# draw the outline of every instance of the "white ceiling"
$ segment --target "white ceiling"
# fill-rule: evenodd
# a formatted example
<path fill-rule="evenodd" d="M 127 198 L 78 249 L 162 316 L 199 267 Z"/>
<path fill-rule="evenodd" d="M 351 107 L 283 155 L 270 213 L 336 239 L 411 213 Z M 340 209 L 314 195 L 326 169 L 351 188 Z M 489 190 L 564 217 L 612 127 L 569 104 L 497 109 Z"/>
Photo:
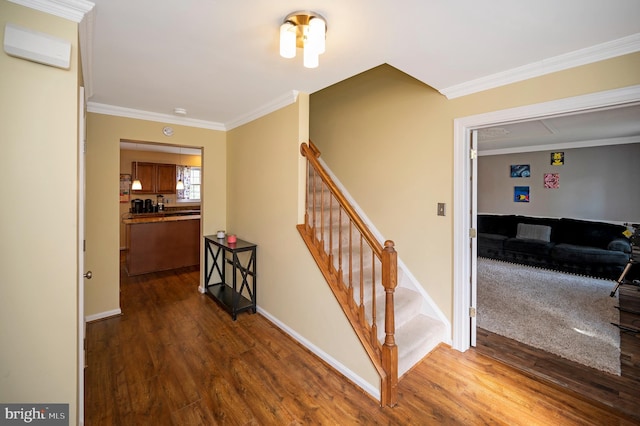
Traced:
<path fill-rule="evenodd" d="M 187 109 L 186 120 L 195 125 L 223 130 L 232 128 L 284 102 L 290 102 L 297 91 L 312 93 L 381 64 L 388 63 L 439 91 L 450 98 L 575 65 L 640 50 L 640 0 L 402 0 L 324 0 L 320 1 L 278 0 L 135 0 L 92 0 L 95 4 L 92 15 L 85 75 L 90 111 L 108 111 L 117 115 L 148 116 L 157 121 L 178 122 L 185 119 L 172 114 L 175 107 Z M 321 13 L 327 20 L 327 50 L 316 69 L 302 67 L 301 55 L 294 59 L 280 58 L 278 51 L 278 28 L 289 12 L 306 9 Z"/>
<path fill-rule="evenodd" d="M 488 155 L 545 150 L 566 149 L 582 147 L 634 143 L 640 143 L 640 105 L 633 104 L 610 108 L 551 117 L 515 123 L 511 123 L 480 129 L 478 135 L 478 150 L 481 155 Z"/>

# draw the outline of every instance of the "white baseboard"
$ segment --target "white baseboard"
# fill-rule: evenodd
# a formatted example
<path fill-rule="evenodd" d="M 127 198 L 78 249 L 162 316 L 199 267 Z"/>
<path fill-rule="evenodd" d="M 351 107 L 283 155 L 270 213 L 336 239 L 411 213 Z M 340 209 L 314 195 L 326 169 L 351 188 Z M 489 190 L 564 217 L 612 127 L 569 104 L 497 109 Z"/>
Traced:
<path fill-rule="evenodd" d="M 258 312 L 290 336 L 343 375 L 378 401 L 380 400 L 380 390 L 376 388 L 342 364 L 289 327 L 278 319 L 263 309 L 258 306 Z"/>
<path fill-rule="evenodd" d="M 121 309 L 120 308 L 113 310 L 99 313 L 91 315 L 85 316 L 85 320 L 86 322 L 90 322 L 99 320 L 115 316 L 121 315 L 122 313 Z"/>

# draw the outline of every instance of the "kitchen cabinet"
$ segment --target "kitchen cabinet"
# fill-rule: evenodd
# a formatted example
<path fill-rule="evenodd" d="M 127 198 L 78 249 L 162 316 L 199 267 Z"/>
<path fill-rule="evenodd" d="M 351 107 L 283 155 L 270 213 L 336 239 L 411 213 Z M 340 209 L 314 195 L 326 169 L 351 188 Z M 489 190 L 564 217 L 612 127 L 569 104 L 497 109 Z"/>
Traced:
<path fill-rule="evenodd" d="M 176 194 L 176 164 L 165 164 L 141 162 L 132 162 L 132 171 L 133 179 L 140 179 L 142 186 L 142 190 L 131 190 L 132 194 Z"/>
<path fill-rule="evenodd" d="M 122 220 L 126 227 L 126 271 L 130 276 L 173 269 L 190 266 L 199 265 L 200 261 L 200 215 L 188 215 L 190 216 L 147 217 Z"/>
<path fill-rule="evenodd" d="M 169 193 L 174 194 L 176 193 L 176 185 L 177 181 L 176 166 L 175 164 L 157 164 L 156 183 L 156 193 L 167 194 Z"/>

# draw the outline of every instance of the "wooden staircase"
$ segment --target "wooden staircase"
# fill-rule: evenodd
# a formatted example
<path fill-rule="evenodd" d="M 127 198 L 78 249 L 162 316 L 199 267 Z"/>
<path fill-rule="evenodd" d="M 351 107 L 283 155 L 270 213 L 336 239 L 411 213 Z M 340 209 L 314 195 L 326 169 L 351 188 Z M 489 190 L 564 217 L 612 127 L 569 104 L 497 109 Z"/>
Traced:
<path fill-rule="evenodd" d="M 397 402 L 397 384 L 400 377 L 442 341 L 446 327 L 441 322 L 422 313 L 422 296 L 410 288 L 398 286 L 398 272 L 397 255 L 392 241 L 388 240 L 380 244 L 322 166 L 318 159 L 320 154 L 316 147 L 311 143 L 301 145 L 301 154 L 307 158 L 308 173 L 304 224 L 298 225 L 298 230 L 371 360 L 381 379 L 381 406 L 394 406 Z"/>

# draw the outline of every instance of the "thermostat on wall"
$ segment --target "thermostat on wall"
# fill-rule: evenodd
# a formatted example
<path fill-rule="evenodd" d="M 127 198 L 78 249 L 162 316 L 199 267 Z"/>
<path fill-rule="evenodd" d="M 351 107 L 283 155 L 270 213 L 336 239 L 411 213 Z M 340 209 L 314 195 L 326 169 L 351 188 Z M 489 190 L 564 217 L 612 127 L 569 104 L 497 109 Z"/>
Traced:
<path fill-rule="evenodd" d="M 71 47 L 71 43 L 66 40 L 51 36 L 51 35 L 8 23 L 5 25 L 4 42 L 4 51 L 9 55 L 39 63 L 59 68 L 70 69 Z"/>

